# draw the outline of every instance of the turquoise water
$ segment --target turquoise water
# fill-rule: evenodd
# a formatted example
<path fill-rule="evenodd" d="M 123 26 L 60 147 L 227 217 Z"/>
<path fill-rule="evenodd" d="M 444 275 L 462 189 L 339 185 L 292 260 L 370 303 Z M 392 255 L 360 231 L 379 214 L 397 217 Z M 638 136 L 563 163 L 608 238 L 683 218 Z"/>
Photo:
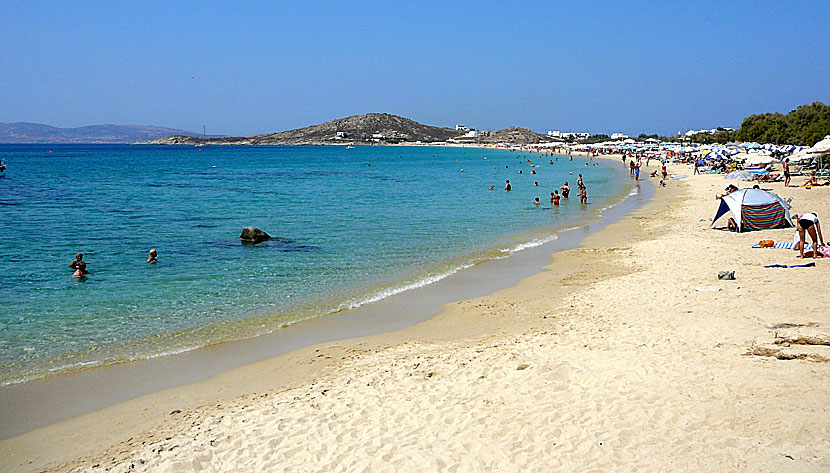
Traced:
<path fill-rule="evenodd" d="M 502 150 L 424 147 L 169 147 L 93 145 L 0 145 L 0 156 L 8 166 L 0 188 L 0 385 L 78 368 L 162 355 L 275 330 L 287 323 L 350 308 L 439 279 L 460 269 L 553 238 L 558 231 L 624 198 L 631 185 L 616 162 L 585 166 L 586 160 L 548 157 Z M 549 193 L 567 179 L 575 189 L 577 173 L 584 173 L 590 205 L 580 205 L 575 193 L 558 208 L 550 209 Z M 274 241 L 254 246 L 241 244 L 237 238 L 244 226 L 257 226 L 275 237 Z M 84 253 L 91 275 L 84 280 L 73 279 L 68 265 L 78 251 Z M 146 264 L 148 249 L 158 248 L 158 264 Z M 502 191 L 506 178 L 514 185 L 510 194 Z M 534 197 L 541 197 L 542 206 L 533 206 Z"/>

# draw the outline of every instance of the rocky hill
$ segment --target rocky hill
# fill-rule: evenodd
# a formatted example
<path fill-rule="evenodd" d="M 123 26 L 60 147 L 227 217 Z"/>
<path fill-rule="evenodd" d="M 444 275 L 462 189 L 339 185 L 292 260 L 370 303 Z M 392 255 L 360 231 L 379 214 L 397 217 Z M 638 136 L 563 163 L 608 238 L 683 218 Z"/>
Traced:
<path fill-rule="evenodd" d="M 553 140 L 547 136 L 537 133 L 527 128 L 512 126 L 507 128 L 490 133 L 488 136 L 480 137 L 478 141 L 485 143 L 509 143 L 514 144 L 548 142 Z"/>
<path fill-rule="evenodd" d="M 135 143 L 154 139 L 174 134 L 192 134 L 187 131 L 154 126 L 126 125 L 96 125 L 72 128 L 62 128 L 41 124 L 24 122 L 10 123 L 0 122 L 0 143 L 45 143 L 60 144 L 83 143 Z"/>
<path fill-rule="evenodd" d="M 244 137 L 205 138 L 194 136 L 176 135 L 150 141 L 149 144 L 210 144 L 233 145 L 278 145 L 371 143 L 375 142 L 388 143 L 407 141 L 435 142 L 442 141 L 459 136 L 461 133 L 453 129 L 425 125 L 403 117 L 384 113 L 371 113 L 360 115 L 356 115 L 294 130 Z"/>

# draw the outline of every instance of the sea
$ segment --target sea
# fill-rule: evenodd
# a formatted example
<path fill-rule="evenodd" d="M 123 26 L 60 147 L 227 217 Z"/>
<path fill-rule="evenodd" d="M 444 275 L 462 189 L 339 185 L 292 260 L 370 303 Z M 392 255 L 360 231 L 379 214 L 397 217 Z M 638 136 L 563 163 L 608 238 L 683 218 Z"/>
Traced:
<path fill-rule="evenodd" d="M 278 146 L 0 145 L 0 157 L 8 168 L 0 179 L 0 386 L 91 367 L 157 357 L 268 333 L 305 319 L 334 314 L 432 283 L 484 261 L 501 258 L 554 239 L 564 230 L 599 216 L 603 210 L 622 201 L 634 189 L 621 162 L 496 149 L 419 146 Z M 254 226 L 272 235 L 272 240 L 251 246 L 238 240 L 243 227 Z M 566 181 L 572 186 L 572 195 L 557 208 L 550 205 L 550 194 Z M 91 274 L 76 279 L 68 266 L 80 251 Z M 588 205 L 579 204 L 575 183 L 581 173 L 587 187 Z M 158 249 L 158 263 L 146 263 L 150 248 Z M 512 192 L 504 191 L 506 179 L 512 183 Z"/>

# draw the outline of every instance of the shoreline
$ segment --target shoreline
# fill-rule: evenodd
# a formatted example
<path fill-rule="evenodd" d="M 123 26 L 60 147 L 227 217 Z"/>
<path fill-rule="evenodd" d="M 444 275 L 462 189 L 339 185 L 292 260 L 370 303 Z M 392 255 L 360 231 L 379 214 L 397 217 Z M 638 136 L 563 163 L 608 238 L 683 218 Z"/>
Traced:
<path fill-rule="evenodd" d="M 283 373 L 282 386 L 312 379 L 341 361 L 345 353 L 336 347 L 343 345 L 364 349 L 368 345 L 380 347 L 438 334 L 429 325 L 440 320 L 448 305 L 508 289 L 523 279 L 549 270 L 551 256 L 579 247 L 585 237 L 596 233 L 592 228 L 601 227 L 599 233 L 652 203 L 655 192 L 654 186 L 646 180 L 645 184 L 645 194 L 623 195 L 623 199 L 601 210 L 599 218 L 570 228 L 551 241 L 507 256 L 476 265 L 439 282 L 418 289 L 440 293 L 427 296 L 434 303 L 431 309 L 418 305 L 422 315 L 418 320 L 385 320 L 389 314 L 408 309 L 420 295 L 410 291 L 355 309 L 320 318 L 307 320 L 287 329 L 301 329 L 302 345 L 289 345 L 284 351 L 258 359 L 249 359 L 235 366 L 221 366 L 222 359 L 244 352 L 251 354 L 267 349 L 272 335 L 281 335 L 290 342 L 285 334 L 271 334 L 205 347 L 175 356 L 102 367 L 6 387 L 19 388 L 4 410 L 7 417 L 30 420 L 27 405 L 33 399 L 45 403 L 50 399 L 61 398 L 125 383 L 136 382 L 151 386 L 150 390 L 128 399 L 96 405 L 81 395 L 74 395 L 76 412 L 69 416 L 52 417 L 44 424 L 0 440 L 0 450 L 16 458 L 26 450 L 20 450 L 20 444 L 35 445 L 29 438 L 50 438 L 73 437 L 71 432 L 95 430 L 98 424 L 126 424 L 131 417 L 142 430 L 164 420 L 169 411 L 151 407 L 168 402 L 193 406 L 206 401 L 225 398 L 230 392 L 235 396 L 267 388 L 243 373 L 257 370 L 262 364 L 287 365 L 277 369 Z M 190 370 L 185 376 L 195 374 L 202 378 L 182 382 L 179 378 L 173 386 L 157 386 L 152 381 L 162 379 L 165 370 L 176 364 Z M 307 344 L 308 334 L 328 329 L 334 319 L 342 323 L 339 336 Z M 456 325 L 448 339 L 482 333 L 485 325 L 470 322 Z M 127 438 L 110 432 L 87 445 Z M 205 375 L 204 360 L 221 363 L 217 372 Z M 369 334 L 359 332 L 367 314 L 375 325 Z M 319 350 L 330 350 L 342 357 L 327 355 L 322 363 L 315 354 Z M 68 459 L 62 452 L 67 446 L 50 448 L 52 456 Z M 245 379 L 246 383 L 220 381 L 235 376 L 235 372 Z M 48 403 L 58 409 L 67 409 L 61 400 Z M 147 362 L 160 365 L 157 369 L 149 370 L 141 366 Z M 64 383 L 62 378 L 75 378 L 78 382 Z M 211 394 L 205 395 L 204 385 L 210 385 Z M 307 373 L 305 363 L 317 366 Z M 39 457 L 40 447 L 29 453 Z M 644 196 L 648 199 L 645 203 L 634 201 Z M 499 278 L 492 278 L 492 273 L 500 273 Z"/>
<path fill-rule="evenodd" d="M 634 184 L 623 186 L 622 191 L 603 207 L 560 227 L 549 240 L 462 269 L 436 282 L 406 290 L 367 304 L 323 316 L 300 320 L 280 329 L 251 337 L 203 346 L 174 354 L 86 368 L 0 387 L 0 416 L 9 420 L 0 427 L 0 440 L 5 439 L 157 391 L 202 381 L 232 369 L 316 344 L 397 330 L 423 321 L 438 314 L 443 304 L 480 295 L 515 284 L 519 279 L 542 270 L 540 259 L 555 251 L 562 251 L 578 245 L 582 235 L 620 219 L 621 215 L 640 205 L 634 202 L 654 193 L 652 184 L 645 184 L 644 191 L 634 191 Z M 387 313 L 408 313 L 388 320 Z M 625 173 L 620 171 L 618 179 L 626 179 Z M 32 406 L 31 399 L 39 400 Z M 94 395 L 76 394 L 89 392 Z"/>
<path fill-rule="evenodd" d="M 759 237 L 788 240 L 792 229 L 737 234 L 708 228 L 715 204 L 711 197 L 724 186 L 720 176 L 696 176 L 673 182 L 645 206 L 599 232 L 586 236 L 579 248 L 545 256 L 545 270 L 488 295 L 445 305 L 441 314 L 417 325 L 385 334 L 324 344 L 233 370 L 201 383 L 163 391 L 0 442 L 0 454 L 10 471 L 45 469 L 82 472 L 99 465 L 107 470 L 174 471 L 208 468 L 258 471 L 269 470 L 391 469 L 412 471 L 510 469 L 529 471 L 636 470 L 826 471 L 830 464 L 829 411 L 825 406 L 830 384 L 830 357 L 822 345 L 774 343 L 789 332 L 830 329 L 830 316 L 819 309 L 830 304 L 830 295 L 821 290 L 830 265 L 818 260 L 816 268 L 784 270 L 763 268 L 771 262 L 799 262 L 790 251 L 749 248 Z M 830 213 L 825 190 L 785 189 L 794 196 L 794 209 Z M 796 288 L 814 295 L 815 311 L 769 292 Z M 737 281 L 719 281 L 714 276 L 719 269 L 736 269 Z M 701 291 L 715 283 L 717 292 Z"/>
<path fill-rule="evenodd" d="M 9 367 L 0 380 L 0 398 L 4 388 L 61 375 L 68 375 L 87 370 L 175 355 L 209 346 L 260 336 L 313 317 L 324 317 L 358 307 L 436 281 L 490 259 L 499 258 L 550 237 L 552 232 L 557 232 L 572 225 L 561 224 L 525 230 L 515 235 L 503 235 L 469 251 L 433 261 L 433 265 L 417 273 L 403 274 L 397 278 L 379 279 L 354 291 L 339 293 L 338 297 L 307 299 L 304 304 L 289 307 L 284 310 L 259 313 L 244 320 L 216 321 L 207 324 L 181 328 L 159 334 L 152 333 L 125 343 L 114 343 L 96 352 L 84 353 L 83 346 L 73 352 L 52 354 L 39 358 L 29 365 L 23 362 L 16 366 L 14 357 L 7 363 Z M 595 207 L 588 206 L 571 217 L 576 226 L 597 217 Z M 624 191 L 603 199 L 603 206 L 614 205 L 625 197 Z M 151 340 L 161 334 L 168 342 Z M 210 334 L 199 333 L 205 327 L 211 328 Z M 551 224 L 541 219 L 538 225 Z M 6 438 L 1 427 L 0 438 Z M 619 179 L 608 180 L 616 185 Z M 228 313 L 236 312 L 232 306 Z"/>

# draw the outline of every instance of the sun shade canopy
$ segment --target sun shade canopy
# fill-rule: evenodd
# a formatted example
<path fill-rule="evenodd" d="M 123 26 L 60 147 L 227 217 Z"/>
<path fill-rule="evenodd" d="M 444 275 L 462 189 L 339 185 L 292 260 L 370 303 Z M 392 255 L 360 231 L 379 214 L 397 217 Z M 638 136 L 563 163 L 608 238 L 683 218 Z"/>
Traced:
<path fill-rule="evenodd" d="M 714 227 L 717 220 L 729 212 L 737 223 L 739 232 L 749 230 L 759 230 L 773 228 L 790 227 L 794 226 L 789 211 L 785 202 L 780 196 L 760 189 L 743 189 L 734 192 L 722 198 L 718 209 L 711 226 Z"/>

